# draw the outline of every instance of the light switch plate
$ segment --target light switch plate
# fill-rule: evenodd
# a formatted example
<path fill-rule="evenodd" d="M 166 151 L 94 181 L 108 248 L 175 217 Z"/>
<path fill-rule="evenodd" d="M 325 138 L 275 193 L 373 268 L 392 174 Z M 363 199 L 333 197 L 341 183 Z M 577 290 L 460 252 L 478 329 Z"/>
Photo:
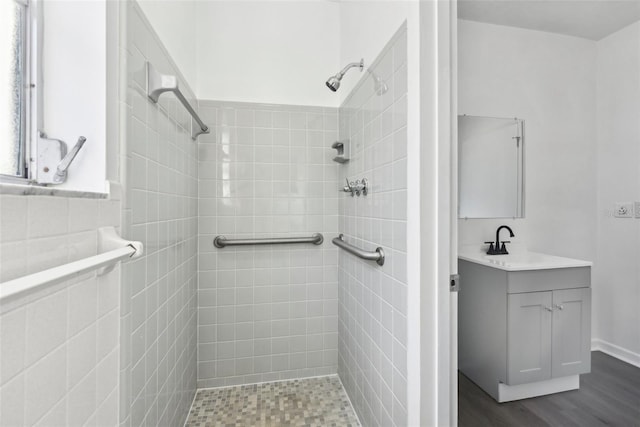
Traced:
<path fill-rule="evenodd" d="M 634 204 L 630 202 L 626 202 L 624 203 L 616 203 L 614 213 L 614 217 L 621 218 L 633 218 L 634 214 Z"/>

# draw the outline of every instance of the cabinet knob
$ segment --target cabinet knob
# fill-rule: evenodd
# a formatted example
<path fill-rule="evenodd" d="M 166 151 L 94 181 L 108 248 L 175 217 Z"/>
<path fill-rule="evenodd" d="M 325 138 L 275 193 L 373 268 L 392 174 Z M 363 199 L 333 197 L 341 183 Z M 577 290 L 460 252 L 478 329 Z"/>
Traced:
<path fill-rule="evenodd" d="M 555 305 L 559 310 L 563 310 L 564 308 L 565 307 L 561 304 L 557 304 Z"/>
<path fill-rule="evenodd" d="M 553 308 L 548 306 L 543 307 L 548 311 L 551 312 L 553 311 Z"/>

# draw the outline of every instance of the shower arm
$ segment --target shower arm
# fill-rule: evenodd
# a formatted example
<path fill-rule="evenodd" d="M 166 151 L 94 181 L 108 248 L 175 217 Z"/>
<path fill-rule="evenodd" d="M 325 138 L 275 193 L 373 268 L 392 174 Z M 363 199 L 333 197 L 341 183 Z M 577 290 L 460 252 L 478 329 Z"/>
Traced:
<path fill-rule="evenodd" d="M 341 79 L 346 73 L 350 68 L 359 67 L 362 72 L 364 68 L 364 61 L 362 58 L 360 62 L 354 62 L 347 65 L 337 74 L 336 75 L 337 78 Z"/>

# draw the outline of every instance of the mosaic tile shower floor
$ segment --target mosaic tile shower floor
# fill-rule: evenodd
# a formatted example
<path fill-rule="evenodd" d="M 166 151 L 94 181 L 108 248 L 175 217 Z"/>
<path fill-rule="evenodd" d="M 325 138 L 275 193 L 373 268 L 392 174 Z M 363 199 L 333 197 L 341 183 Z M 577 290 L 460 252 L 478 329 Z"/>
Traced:
<path fill-rule="evenodd" d="M 190 411 L 185 427 L 250 426 L 273 427 L 279 426 L 332 427 L 359 427 L 360 425 L 337 376 L 323 377 L 237 386 L 223 388 L 199 390 Z"/>

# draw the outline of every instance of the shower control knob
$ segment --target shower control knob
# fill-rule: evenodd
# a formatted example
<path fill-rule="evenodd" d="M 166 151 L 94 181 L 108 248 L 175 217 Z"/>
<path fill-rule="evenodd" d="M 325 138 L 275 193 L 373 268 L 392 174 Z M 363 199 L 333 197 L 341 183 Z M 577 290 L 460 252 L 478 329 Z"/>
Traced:
<path fill-rule="evenodd" d="M 347 186 L 346 184 L 342 189 L 343 192 L 350 192 L 352 197 L 357 195 L 358 196 L 362 195 L 366 196 L 368 192 L 368 188 L 369 184 L 366 178 L 361 179 L 363 180 L 357 180 L 354 182 L 350 182 L 346 179 Z"/>
<path fill-rule="evenodd" d="M 354 196 L 356 191 L 356 187 L 355 183 L 351 182 L 350 184 L 347 177 L 346 182 L 347 185 L 343 187 L 343 192 L 347 192 L 348 193 L 350 192 L 352 197 Z"/>
<path fill-rule="evenodd" d="M 363 195 L 366 196 L 368 192 L 368 182 L 366 178 L 363 178 L 361 182 L 361 190 Z"/>

